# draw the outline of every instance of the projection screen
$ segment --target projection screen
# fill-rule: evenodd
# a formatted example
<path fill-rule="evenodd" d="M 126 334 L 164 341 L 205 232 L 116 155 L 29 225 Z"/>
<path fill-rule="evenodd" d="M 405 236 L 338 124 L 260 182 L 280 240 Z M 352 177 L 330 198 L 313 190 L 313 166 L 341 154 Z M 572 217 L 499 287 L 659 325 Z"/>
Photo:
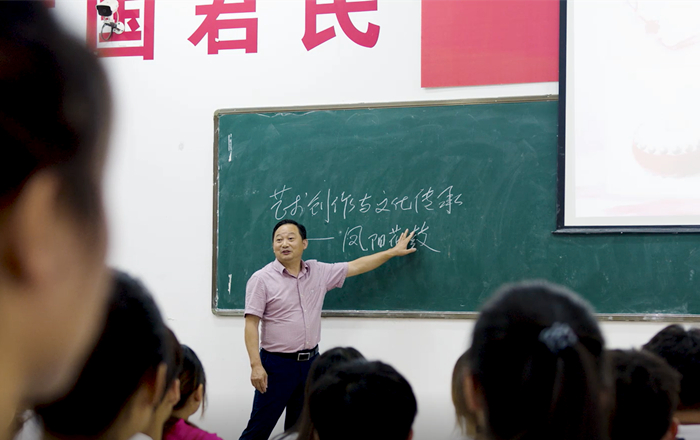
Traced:
<path fill-rule="evenodd" d="M 564 124 L 564 135 L 560 141 L 560 184 L 558 228 L 610 228 L 647 228 L 650 232 L 692 229 L 700 226 L 700 0 L 606 0 L 576 0 L 562 3 L 562 40 L 560 67 L 560 124 Z"/>

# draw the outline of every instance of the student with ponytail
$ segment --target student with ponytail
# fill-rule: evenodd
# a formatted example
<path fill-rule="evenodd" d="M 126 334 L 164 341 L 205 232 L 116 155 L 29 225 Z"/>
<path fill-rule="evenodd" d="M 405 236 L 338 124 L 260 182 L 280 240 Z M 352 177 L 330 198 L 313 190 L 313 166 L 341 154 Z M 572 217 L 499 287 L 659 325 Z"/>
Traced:
<path fill-rule="evenodd" d="M 186 345 L 182 345 L 183 357 L 183 367 L 179 376 L 180 388 L 180 398 L 173 408 L 172 415 L 165 424 L 163 431 L 163 440 L 222 440 L 217 435 L 203 430 L 188 421 L 189 417 L 198 411 L 200 407 L 204 413 L 206 399 L 206 378 L 203 365 L 193 350 Z"/>
<path fill-rule="evenodd" d="M 529 282 L 505 286 L 485 305 L 475 326 L 471 348 L 470 376 L 465 381 L 465 391 L 469 406 L 476 411 L 484 425 L 486 437 L 493 440 L 594 440 L 607 438 L 607 412 L 604 403 L 609 400 L 607 372 L 604 360 L 604 340 L 591 308 L 575 294 L 562 287 L 543 282 Z"/>

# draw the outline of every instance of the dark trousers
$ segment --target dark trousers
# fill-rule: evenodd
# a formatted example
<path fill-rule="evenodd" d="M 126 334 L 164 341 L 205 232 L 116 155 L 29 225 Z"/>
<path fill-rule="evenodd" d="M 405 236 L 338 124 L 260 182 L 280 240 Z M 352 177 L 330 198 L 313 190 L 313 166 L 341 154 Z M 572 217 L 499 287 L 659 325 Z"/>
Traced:
<path fill-rule="evenodd" d="M 301 413 L 303 405 L 305 384 L 311 364 L 317 355 L 306 361 L 299 361 L 278 356 L 262 350 L 260 354 L 263 367 L 268 375 L 268 386 L 265 394 L 255 390 L 252 412 L 247 426 L 239 440 L 267 440 L 286 406 L 285 430 L 291 428 L 296 422 Z"/>

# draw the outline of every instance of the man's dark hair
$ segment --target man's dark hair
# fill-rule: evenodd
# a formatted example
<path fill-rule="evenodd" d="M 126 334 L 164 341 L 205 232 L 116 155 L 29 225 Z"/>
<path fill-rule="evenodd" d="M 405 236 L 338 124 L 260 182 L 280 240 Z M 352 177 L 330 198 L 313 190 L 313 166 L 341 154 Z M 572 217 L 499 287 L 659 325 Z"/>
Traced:
<path fill-rule="evenodd" d="M 663 358 L 669 365 L 677 370 L 682 375 L 681 384 L 679 410 L 700 408 L 700 329 L 694 328 L 686 330 L 677 323 L 666 327 L 654 336 L 643 348 Z"/>
<path fill-rule="evenodd" d="M 341 364 L 324 375 L 312 388 L 309 402 L 310 416 L 320 440 L 406 440 L 411 432 L 413 422 L 417 412 L 417 403 L 411 387 L 404 377 L 389 365 L 379 362 L 356 361 Z"/>
<path fill-rule="evenodd" d="M 668 432 L 679 400 L 680 384 L 680 374 L 661 358 L 647 351 L 627 350 L 615 350 L 608 352 L 615 388 L 616 403 L 610 427 L 610 440 L 660 440 Z"/>
<path fill-rule="evenodd" d="M 297 227 L 302 240 L 306 240 L 307 236 L 306 228 L 302 225 L 295 221 L 290 219 L 283 219 L 276 224 L 273 229 L 272 238 L 274 242 L 275 232 L 282 226 L 286 224 L 291 224 Z"/>
<path fill-rule="evenodd" d="M 0 208 L 11 206 L 31 176 L 40 170 L 49 169 L 55 170 L 60 179 L 60 197 L 75 214 L 89 223 L 100 217 L 102 211 L 101 190 L 101 165 L 106 155 L 106 143 L 111 117 L 111 100 L 105 73 L 95 56 L 85 47 L 85 43 L 77 40 L 60 27 L 49 13 L 42 1 L 0 1 L 0 126 L 0 143 L 4 155 L 0 163 Z"/>
<path fill-rule="evenodd" d="M 180 367 L 182 352 L 176 338 L 165 325 L 155 302 L 143 284 L 124 273 L 115 272 L 110 302 L 104 329 L 73 389 L 64 397 L 53 403 L 37 407 L 36 412 L 43 421 L 46 431 L 60 437 L 97 438 L 105 433 L 143 382 L 148 381 L 154 382 L 157 375 L 158 366 L 164 362 L 167 366 L 167 385 L 176 378 Z"/>

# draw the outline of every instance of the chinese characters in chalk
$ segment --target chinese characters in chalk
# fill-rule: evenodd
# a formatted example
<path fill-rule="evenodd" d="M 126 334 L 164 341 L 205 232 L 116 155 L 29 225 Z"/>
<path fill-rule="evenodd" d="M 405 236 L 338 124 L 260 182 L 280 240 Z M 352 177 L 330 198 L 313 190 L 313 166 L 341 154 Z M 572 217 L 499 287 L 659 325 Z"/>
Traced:
<path fill-rule="evenodd" d="M 447 214 L 451 214 L 455 206 L 460 206 L 464 203 L 460 200 L 463 194 L 455 194 L 452 184 L 436 191 L 433 187 L 421 188 L 416 194 L 392 196 L 383 191 L 379 194 L 371 194 L 366 192 L 360 197 L 354 197 L 351 193 L 344 191 L 339 193 L 330 189 L 321 190 L 316 193 L 293 194 L 290 187 L 284 186 L 276 190 L 269 196 L 273 202 L 271 208 L 277 221 L 284 218 L 300 216 L 306 210 L 313 216 L 323 214 L 327 223 L 331 221 L 332 214 L 342 214 L 343 219 L 347 219 L 348 215 L 356 209 L 362 214 L 371 213 L 379 214 L 394 211 L 425 211 L 444 210 Z"/>
<path fill-rule="evenodd" d="M 326 224 L 331 224 L 335 219 L 364 221 L 370 217 L 381 217 L 393 212 L 411 212 L 417 214 L 438 214 L 451 215 L 456 208 L 463 206 L 462 193 L 456 193 L 453 185 L 421 188 L 414 193 L 397 195 L 387 194 L 384 190 L 372 193 L 368 192 L 360 192 L 357 197 L 347 191 L 335 191 L 329 188 L 313 192 L 294 193 L 292 188 L 285 185 L 269 194 L 271 205 L 269 209 L 275 220 L 286 218 L 321 217 Z M 367 232 L 363 224 L 345 228 L 342 238 L 342 252 L 356 246 L 361 252 L 374 252 L 395 246 L 396 241 L 404 229 L 397 224 L 383 230 Z M 441 252 L 428 244 L 428 232 L 430 228 L 426 220 L 408 229 L 415 234 L 409 246 L 423 247 L 433 252 Z M 318 240 L 333 240 L 337 237 L 325 237 Z"/>

